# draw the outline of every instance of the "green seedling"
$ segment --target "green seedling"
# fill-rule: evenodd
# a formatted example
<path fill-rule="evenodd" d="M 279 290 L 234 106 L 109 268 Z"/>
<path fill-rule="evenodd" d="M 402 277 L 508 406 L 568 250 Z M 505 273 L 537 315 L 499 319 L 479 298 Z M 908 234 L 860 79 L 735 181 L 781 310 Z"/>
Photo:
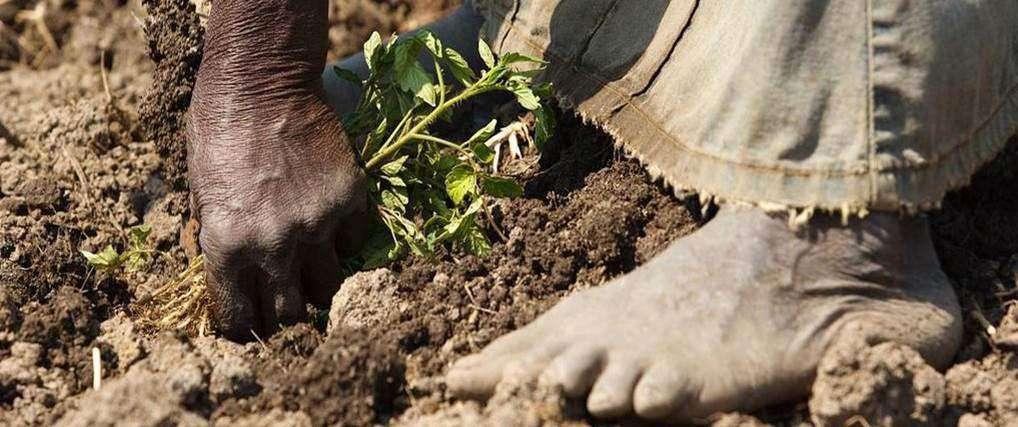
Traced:
<path fill-rule="evenodd" d="M 361 268 L 374 268 L 398 259 L 408 252 L 418 256 L 431 257 L 440 246 L 453 247 L 482 256 L 490 251 L 491 243 L 477 220 L 486 212 L 489 199 L 519 197 L 524 190 L 514 181 L 497 175 L 502 145 L 507 144 L 513 153 L 519 155 L 521 140 L 531 142 L 539 148 L 550 138 L 553 125 L 551 110 L 542 102 L 550 97 L 550 86 L 534 84 L 533 77 L 545 67 L 542 60 L 519 54 L 507 54 L 497 58 L 483 40 L 479 41 L 479 51 L 486 67 L 478 76 L 461 54 L 443 44 L 431 32 L 423 31 L 408 37 L 394 36 L 385 44 L 378 33 L 373 34 L 363 48 L 371 75 L 362 80 L 347 70 L 335 68 L 337 75 L 362 88 L 362 97 L 355 111 L 343 118 L 347 132 L 355 140 L 369 178 L 369 192 L 378 212 L 378 221 L 363 251 L 355 262 Z M 465 139 L 455 141 L 434 131 L 436 123 L 452 121 L 454 109 L 465 101 L 487 93 L 500 91 L 512 94 L 521 106 L 532 113 L 533 133 L 520 121 L 499 129 L 495 119 Z M 418 59 L 423 54 L 430 58 L 427 65 Z"/>
<path fill-rule="evenodd" d="M 200 255 L 191 261 L 187 269 L 154 291 L 139 298 L 132 307 L 132 312 L 142 328 L 153 330 L 162 330 L 171 329 L 184 331 L 193 336 L 205 335 L 210 329 L 211 305 L 203 274 L 204 256 Z M 165 253 L 148 247 L 146 242 L 152 231 L 151 225 L 140 225 L 127 230 L 129 245 L 125 251 L 118 253 L 112 245 L 108 245 L 98 253 L 80 250 L 89 265 L 102 272 L 113 275 L 123 271 L 135 272 L 146 268 L 155 255 L 161 255 L 172 261 L 172 257 Z"/>
<path fill-rule="evenodd" d="M 117 252 L 112 245 L 108 245 L 98 253 L 94 253 L 83 250 L 78 251 L 86 258 L 87 263 L 99 271 L 110 274 L 114 273 L 123 267 L 128 271 L 138 271 L 146 267 L 151 260 L 152 256 L 158 252 L 147 247 L 146 243 L 152 230 L 151 225 L 141 225 L 128 229 L 129 247 L 122 253 Z"/>

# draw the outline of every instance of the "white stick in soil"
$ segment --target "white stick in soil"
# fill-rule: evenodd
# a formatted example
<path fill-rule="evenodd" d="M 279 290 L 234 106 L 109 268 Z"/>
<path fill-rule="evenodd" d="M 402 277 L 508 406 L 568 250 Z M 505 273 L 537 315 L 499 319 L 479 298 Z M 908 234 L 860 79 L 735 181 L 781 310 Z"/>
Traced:
<path fill-rule="evenodd" d="M 93 389 L 97 391 L 101 388 L 101 364 L 100 351 L 97 347 L 93 347 L 92 351 L 93 385 Z"/>

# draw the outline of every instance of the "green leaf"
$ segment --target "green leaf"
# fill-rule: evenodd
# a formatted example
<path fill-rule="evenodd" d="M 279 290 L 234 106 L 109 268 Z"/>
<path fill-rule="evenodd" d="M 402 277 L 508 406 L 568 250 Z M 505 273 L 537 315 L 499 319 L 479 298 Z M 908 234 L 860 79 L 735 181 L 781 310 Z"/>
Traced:
<path fill-rule="evenodd" d="M 470 86 L 476 78 L 476 74 L 470 67 L 467 61 L 461 54 L 454 50 L 447 47 L 444 51 L 445 58 L 451 72 L 456 79 L 464 86 Z"/>
<path fill-rule="evenodd" d="M 413 253 L 419 256 L 428 257 L 432 254 L 427 244 L 427 239 L 416 225 L 415 223 L 403 217 L 394 217 L 396 225 L 393 230 L 398 230 L 397 235 L 402 236 L 404 241 Z"/>
<path fill-rule="evenodd" d="M 406 206 L 409 202 L 409 198 L 405 188 L 395 187 L 397 188 L 386 189 L 381 192 L 381 199 L 383 206 L 398 212 L 405 212 Z"/>
<path fill-rule="evenodd" d="M 405 163 L 409 156 L 402 156 L 382 166 L 380 169 L 384 174 L 392 176 L 398 174 L 403 171 Z"/>
<path fill-rule="evenodd" d="M 394 54 L 394 70 L 398 77 L 409 69 L 413 65 L 419 65 L 418 60 L 423 44 L 419 38 L 409 38 L 396 43 L 393 48 Z"/>
<path fill-rule="evenodd" d="M 523 188 L 514 181 L 507 179 L 496 177 L 488 176 L 484 178 L 483 183 L 484 193 L 496 198 L 516 198 L 522 196 L 523 192 Z"/>
<path fill-rule="evenodd" d="M 382 176 L 382 178 L 390 183 L 394 187 L 407 187 L 406 183 L 401 177 L 397 176 Z"/>
<path fill-rule="evenodd" d="M 551 137 L 554 131 L 555 123 L 555 117 L 548 107 L 543 106 L 534 112 L 535 121 L 534 124 L 534 144 L 539 150 L 543 150 L 544 146 Z"/>
<path fill-rule="evenodd" d="M 341 68 L 337 66 L 333 66 L 333 70 L 336 75 L 341 79 L 351 83 L 359 87 L 363 87 L 363 82 L 359 76 L 353 72 L 349 70 Z"/>
<path fill-rule="evenodd" d="M 547 100 L 552 98 L 553 94 L 553 88 L 551 83 L 546 82 L 538 85 L 532 89 L 539 98 Z"/>
<path fill-rule="evenodd" d="M 452 201 L 457 205 L 461 204 L 467 196 L 476 194 L 477 182 L 477 177 L 473 170 L 468 166 L 464 165 L 460 165 L 452 169 L 446 177 L 446 191 Z"/>
<path fill-rule="evenodd" d="M 418 64 L 416 63 L 411 65 L 403 72 L 397 76 L 397 79 L 400 89 L 415 96 L 429 105 L 436 106 L 437 91 L 431 79 L 431 76 Z"/>
<path fill-rule="evenodd" d="M 483 39 L 479 39 L 478 49 L 481 57 L 488 69 L 494 68 L 495 64 L 496 64 L 494 55 L 491 49 L 487 43 Z"/>
<path fill-rule="evenodd" d="M 539 109 L 541 106 L 539 98 L 537 97 L 529 87 L 522 85 L 515 85 L 509 88 L 516 96 L 518 103 L 525 108 L 532 111 Z"/>
<path fill-rule="evenodd" d="M 444 49 L 441 41 L 434 34 L 429 31 L 423 30 L 418 33 L 417 38 L 422 41 L 424 45 L 431 53 L 434 58 L 439 59 L 443 58 Z"/>
<path fill-rule="evenodd" d="M 467 230 L 461 240 L 464 248 L 469 253 L 482 257 L 488 255 L 492 249 L 491 245 L 484 233 L 475 225 Z"/>
<path fill-rule="evenodd" d="M 115 249 L 111 245 L 107 245 L 103 250 L 98 253 L 93 253 L 82 250 L 78 251 L 85 257 L 87 262 L 92 266 L 103 271 L 110 271 L 118 267 L 123 261 Z"/>
<path fill-rule="evenodd" d="M 483 127 L 473 134 L 466 142 L 467 145 L 471 145 L 477 143 L 483 143 L 487 141 L 495 132 L 497 125 L 497 120 L 491 120 L 488 124 Z"/>
<path fill-rule="evenodd" d="M 364 143 L 366 147 L 364 151 L 365 157 L 371 157 L 375 152 L 375 151 L 387 137 L 388 123 L 387 119 L 382 118 L 372 132 L 367 135 Z"/>
<path fill-rule="evenodd" d="M 361 268 L 367 270 L 382 267 L 398 259 L 401 255 L 401 248 L 394 240 L 391 233 L 381 225 L 375 225 L 371 230 L 368 238 L 363 245 L 359 255 L 364 260 Z"/>
<path fill-rule="evenodd" d="M 454 215 L 449 221 L 444 228 L 443 235 L 455 238 L 460 238 L 464 235 L 464 231 L 475 224 L 474 218 L 483 206 L 483 200 L 479 198 L 472 202 L 468 208 L 461 215 Z"/>
<path fill-rule="evenodd" d="M 484 164 L 489 164 L 494 161 L 495 153 L 493 150 L 483 143 L 475 143 L 470 146 L 473 153 L 476 159 L 480 162 Z"/>
<path fill-rule="evenodd" d="M 538 64 L 545 64 L 546 62 L 539 58 L 514 52 L 510 52 L 505 54 L 500 57 L 500 63 L 506 65 L 522 62 L 528 62 Z"/>
<path fill-rule="evenodd" d="M 447 154 L 441 154 L 437 158 L 432 165 L 437 172 L 444 175 L 447 174 L 460 164 L 460 160 L 455 157 Z"/>
<path fill-rule="evenodd" d="M 136 249 L 144 248 L 146 242 L 152 231 L 151 225 L 145 224 L 133 227 L 128 230 L 129 237 L 132 247 Z"/>
<path fill-rule="evenodd" d="M 375 70 L 377 67 L 378 58 L 375 53 L 378 53 L 378 49 L 381 45 L 381 36 L 377 31 L 373 33 L 365 43 L 363 49 L 366 62 L 370 70 Z"/>
<path fill-rule="evenodd" d="M 128 271 L 138 271 L 144 268 L 148 263 L 150 259 L 149 254 L 145 253 L 135 252 L 131 252 L 126 255 L 124 265 Z"/>

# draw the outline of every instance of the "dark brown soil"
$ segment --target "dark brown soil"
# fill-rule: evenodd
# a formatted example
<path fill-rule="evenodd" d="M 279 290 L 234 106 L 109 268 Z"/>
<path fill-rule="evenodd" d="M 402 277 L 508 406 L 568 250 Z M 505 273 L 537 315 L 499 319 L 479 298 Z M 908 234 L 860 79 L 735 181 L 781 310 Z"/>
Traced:
<path fill-rule="evenodd" d="M 140 425 L 303 425 L 359 425 L 390 422 L 419 425 L 486 425 L 589 424 L 581 405 L 524 384 L 505 384 L 486 405 L 448 399 L 441 374 L 452 361 L 523 325 L 572 292 L 597 285 L 637 267 L 674 240 L 695 230 L 702 219 L 695 200 L 679 200 L 653 181 L 635 161 L 624 158 L 605 135 L 565 115 L 559 133 L 539 162 L 533 153 L 509 166 L 526 186 L 525 197 L 497 204 L 492 215 L 494 254 L 485 258 L 445 254 L 438 264 L 413 259 L 348 279 L 329 312 L 311 310 L 312 321 L 244 346 L 216 338 L 139 331 L 131 316 L 132 301 L 184 268 L 186 261 L 179 237 L 187 219 L 181 127 L 200 54 L 201 29 L 185 0 L 144 0 L 156 12 L 152 17 L 139 3 L 110 0 L 48 1 L 43 19 L 58 48 L 50 49 L 39 27 L 14 20 L 18 10 L 34 10 L 38 1 L 14 0 L 0 4 L 0 172 L 0 425 L 109 425 L 129 420 Z M 940 257 L 962 300 L 966 314 L 966 342 L 955 366 L 945 373 L 934 372 L 906 348 L 888 345 L 831 354 L 824 362 L 812 401 L 751 414 L 728 414 L 717 419 L 717 425 L 794 424 L 806 420 L 830 424 L 863 420 L 872 425 L 925 424 L 1001 425 L 1018 417 L 1018 283 L 1018 172 L 1018 143 L 1013 143 L 964 190 L 952 194 L 932 217 Z M 354 52 L 369 33 L 407 30 L 436 17 L 456 1 L 357 0 L 332 2 L 332 59 Z M 126 245 L 125 228 L 144 223 L 154 225 L 152 243 L 171 257 L 158 259 L 147 271 L 107 277 L 88 268 L 77 250 Z M 91 348 L 100 349 L 104 378 L 100 391 L 92 390 Z"/>
<path fill-rule="evenodd" d="M 154 141 L 162 160 L 162 175 L 178 190 L 186 190 L 186 148 L 180 142 L 184 140 L 184 116 L 189 106 L 197 71 L 201 63 L 204 32 L 189 0 L 143 0 L 143 4 L 150 10 L 150 17 L 146 22 L 145 32 L 148 42 L 149 56 L 155 65 L 153 84 L 139 108 L 139 121 L 147 139 Z"/>

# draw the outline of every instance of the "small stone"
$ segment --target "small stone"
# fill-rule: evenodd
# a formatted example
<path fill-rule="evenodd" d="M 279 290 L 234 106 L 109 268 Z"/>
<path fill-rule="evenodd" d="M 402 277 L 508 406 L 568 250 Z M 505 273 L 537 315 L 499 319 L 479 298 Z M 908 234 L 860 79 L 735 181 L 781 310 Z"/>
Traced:
<path fill-rule="evenodd" d="M 118 314 L 100 324 L 100 331 L 99 342 L 108 344 L 117 356 L 117 367 L 122 371 L 126 369 L 146 355 L 146 349 L 141 337 L 135 329 L 135 324 L 122 313 Z"/>
<path fill-rule="evenodd" d="M 202 371 L 198 366 L 190 365 L 183 365 L 180 368 L 167 373 L 170 390 L 174 393 L 176 400 L 185 406 L 190 407 L 199 402 L 207 389 L 205 378 Z"/>
<path fill-rule="evenodd" d="M 35 343 L 21 342 L 17 342 L 12 345 L 10 357 L 0 360 L 0 383 L 29 384 L 39 382 L 41 369 L 38 365 L 40 361 L 43 350 L 42 346 Z"/>
<path fill-rule="evenodd" d="M 295 412 L 285 411 L 279 408 L 275 408 L 266 414 L 251 414 L 236 418 L 221 418 L 215 421 L 217 426 L 232 427 L 273 427 L 278 426 L 301 427 L 309 427 L 313 425 L 311 418 L 305 412 Z"/>
<path fill-rule="evenodd" d="M 993 405 L 997 411 L 1018 415 L 1018 380 L 1011 378 L 1004 378 L 992 387 L 990 394 Z"/>
<path fill-rule="evenodd" d="M 53 208 L 60 204 L 62 193 L 57 181 L 50 177 L 38 177 L 25 182 L 14 192 L 19 196 L 23 197 L 27 205 L 31 208 Z"/>
<path fill-rule="evenodd" d="M 958 421 L 958 427 L 992 427 L 992 423 L 988 422 L 982 415 L 976 414 L 968 413 L 961 416 Z"/>

